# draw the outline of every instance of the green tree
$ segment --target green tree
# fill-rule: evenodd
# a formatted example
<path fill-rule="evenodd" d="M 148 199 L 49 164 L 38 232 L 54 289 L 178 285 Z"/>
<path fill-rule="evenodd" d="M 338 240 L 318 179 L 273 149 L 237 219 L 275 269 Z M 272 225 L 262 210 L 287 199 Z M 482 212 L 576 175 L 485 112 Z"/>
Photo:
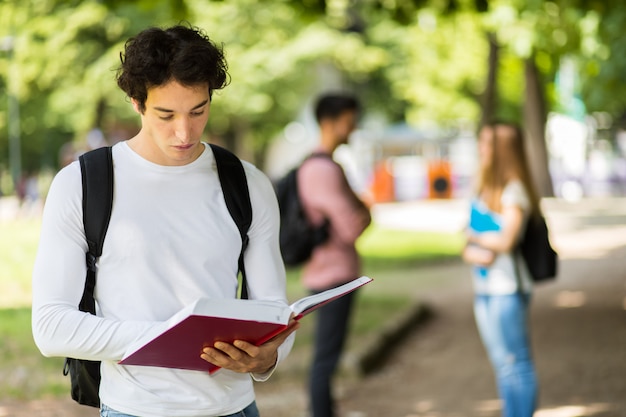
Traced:
<path fill-rule="evenodd" d="M 392 122 L 453 124 L 462 119 L 476 122 L 497 116 L 525 122 L 535 145 L 531 159 L 538 162 L 539 181 L 546 183 L 545 142 L 542 135 L 546 112 L 560 107 L 554 83 L 562 56 L 576 61 L 581 69 L 580 93 L 588 110 L 607 110 L 616 116 L 624 111 L 623 95 L 626 60 L 618 53 L 624 42 L 621 32 L 626 12 L 594 0 L 527 1 L 509 0 L 415 0 L 403 2 L 380 0 L 327 1 L 323 0 L 285 0 L 269 2 L 254 0 L 211 1 L 203 0 L 124 1 L 118 0 L 87 1 L 31 0 L 23 2 L 0 2 L 0 39 L 12 35 L 15 45 L 11 63 L 19 69 L 16 92 L 20 103 L 23 164 L 27 170 L 56 165 L 59 147 L 69 140 L 80 142 L 91 128 L 100 128 L 110 137 L 126 138 L 136 130 L 138 119 L 113 80 L 124 40 L 150 25 L 169 25 L 184 19 L 203 28 L 216 41 L 224 44 L 233 82 L 216 96 L 208 131 L 215 140 L 220 139 L 249 159 L 260 163 L 269 142 L 294 118 L 314 92 L 331 86 L 355 89 L 370 109 Z M 0 169 L 8 167 L 7 99 L 0 100 Z M 7 94 L 8 55 L 0 53 L 0 91 Z M 334 80 L 327 78 L 327 68 L 334 68 Z"/>
<path fill-rule="evenodd" d="M 56 168 L 58 151 L 63 143 L 82 136 L 91 128 L 102 127 L 106 122 L 105 113 L 110 103 L 123 102 L 123 97 L 110 81 L 121 41 L 133 32 L 132 24 L 137 25 L 148 22 L 147 16 L 142 19 L 130 14 L 125 17 L 118 16 L 102 4 L 94 1 L 49 1 L 7 2 L 0 4 L 1 26 L 6 29 L 0 36 L 12 36 L 14 40 L 12 62 L 18 69 L 18 76 L 14 81 L 20 105 L 23 166 L 25 170 L 37 170 L 45 166 Z M 4 134 L 8 119 L 0 117 L 1 132 L 0 137 L 0 164 L 6 163 L 6 138 Z"/>
<path fill-rule="evenodd" d="M 225 45 L 232 83 L 218 95 L 219 104 L 213 109 L 209 128 L 212 133 L 219 136 L 245 156 L 247 152 L 255 152 L 248 157 L 258 162 L 262 159 L 268 144 L 287 123 L 291 121 L 318 87 L 327 80 L 320 79 L 320 70 L 327 64 L 338 68 L 346 75 L 340 82 L 345 87 L 354 82 L 363 74 L 367 74 L 385 64 L 384 51 L 366 44 L 358 34 L 336 30 L 323 21 L 312 19 L 310 15 L 284 2 L 265 3 L 252 0 L 238 0 L 227 2 L 215 2 L 209 9 L 204 1 L 189 1 L 188 6 L 194 23 L 205 28 Z"/>
<path fill-rule="evenodd" d="M 143 0 L 126 2 L 116 1 L 70 1 L 48 0 L 1 4 L 2 17 L 11 16 L 6 27 L 14 27 L 16 40 L 15 63 L 20 67 L 20 103 L 25 164 L 37 168 L 44 164 L 56 167 L 56 155 L 61 144 L 69 140 L 80 142 L 91 128 L 100 128 L 111 136 L 122 127 L 126 136 L 136 128 L 137 118 L 113 81 L 124 40 L 150 25 L 170 25 L 184 19 L 205 29 L 214 40 L 224 44 L 233 82 L 227 89 L 218 94 L 208 133 L 222 139 L 230 146 L 258 161 L 268 143 L 287 122 L 291 120 L 321 80 L 317 80 L 320 61 L 339 67 L 356 78 L 382 65 L 381 51 L 365 44 L 357 35 L 336 30 L 284 2 L 267 3 L 249 0 L 235 0 L 231 2 L 197 0 L 153 2 Z M 0 151 L 7 143 L 4 128 L 0 134 Z M 6 128 L 6 109 L 0 108 L 0 120 Z M 6 152 L 1 152 L 0 163 L 6 159 Z M 3 60 L 0 70 L 7 69 Z"/>

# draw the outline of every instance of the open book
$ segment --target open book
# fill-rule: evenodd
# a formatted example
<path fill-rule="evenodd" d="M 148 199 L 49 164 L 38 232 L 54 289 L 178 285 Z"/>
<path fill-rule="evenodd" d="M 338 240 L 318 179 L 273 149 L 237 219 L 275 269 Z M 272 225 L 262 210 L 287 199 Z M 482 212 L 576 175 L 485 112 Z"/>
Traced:
<path fill-rule="evenodd" d="M 231 343 L 236 340 L 244 340 L 258 346 L 286 330 L 291 316 L 297 320 L 326 304 L 355 290 L 373 280 L 364 276 L 340 286 L 320 293 L 302 298 L 288 306 L 278 302 L 258 300 L 223 299 L 210 299 L 202 298 L 177 313 L 164 323 L 129 347 L 125 355 L 119 363 L 125 365 L 139 365 L 215 372 L 220 368 L 204 360 L 200 356 L 204 347 L 213 346 L 215 342 L 220 341 Z"/>

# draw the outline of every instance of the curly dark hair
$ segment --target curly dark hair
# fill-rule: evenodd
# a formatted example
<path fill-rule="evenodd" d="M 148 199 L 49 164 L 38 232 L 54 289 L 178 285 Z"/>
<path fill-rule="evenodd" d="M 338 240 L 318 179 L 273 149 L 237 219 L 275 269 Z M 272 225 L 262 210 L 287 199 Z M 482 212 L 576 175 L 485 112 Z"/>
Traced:
<path fill-rule="evenodd" d="M 229 82 L 228 69 L 222 47 L 215 45 L 201 29 L 187 25 L 181 24 L 164 29 L 153 27 L 144 30 L 126 42 L 124 52 L 120 52 L 121 65 L 117 72 L 117 84 L 128 96 L 138 102 L 140 111 L 144 112 L 148 89 L 165 84 L 171 80 L 175 80 L 184 85 L 191 86 L 204 83 L 208 84 L 210 98 L 214 90 L 224 88 Z"/>

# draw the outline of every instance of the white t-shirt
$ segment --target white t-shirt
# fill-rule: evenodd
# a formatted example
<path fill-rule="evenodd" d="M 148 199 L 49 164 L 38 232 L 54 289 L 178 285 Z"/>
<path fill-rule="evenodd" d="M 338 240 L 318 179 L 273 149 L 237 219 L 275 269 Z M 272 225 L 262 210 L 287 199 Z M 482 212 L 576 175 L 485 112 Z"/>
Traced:
<path fill-rule="evenodd" d="M 504 295 L 516 293 L 518 289 L 518 285 L 517 270 L 521 279 L 521 291 L 529 293 L 532 289 L 532 281 L 524 260 L 519 252 L 516 252 L 514 256 L 512 253 L 499 253 L 492 264 L 487 268 L 486 277 L 474 271 L 473 276 L 474 288 L 476 294 L 496 295 Z M 516 180 L 507 184 L 502 193 L 501 202 L 503 207 L 512 206 L 517 206 L 524 212 L 524 220 L 517 239 L 519 241 L 530 214 L 531 206 L 529 197 L 523 185 L 520 181 Z M 492 215 L 496 220 L 501 222 L 501 216 L 497 213 L 492 213 Z"/>
<path fill-rule="evenodd" d="M 78 311 L 77 307 L 83 291 L 86 271 L 85 260 L 86 244 L 82 220 L 82 191 L 80 167 L 76 161 L 60 171 L 51 185 L 43 215 L 41 237 L 33 274 L 33 333 L 37 345 L 46 356 L 64 356 L 102 361 L 101 401 L 112 408 L 128 414 L 144 416 L 211 416 L 229 414 L 239 411 L 255 399 L 250 375 L 222 370 L 212 376 L 202 372 L 138 366 L 122 366 L 117 363 L 134 340 L 200 297 L 217 298 L 236 298 L 237 260 L 242 246 L 239 232 L 226 207 L 217 172 L 213 154 L 208 146 L 197 160 L 185 166 L 160 166 L 147 161 L 130 149 L 125 141 L 113 146 L 114 178 L 114 202 L 110 223 L 99 262 L 95 293 L 98 317 Z M 278 245 L 279 216 L 278 207 L 272 185 L 265 175 L 249 163 L 244 162 L 253 211 L 253 217 L 245 259 L 250 299 L 278 300 L 287 304 L 285 292 L 285 272 Z M 287 355 L 293 343 L 293 335 L 279 349 L 279 362 Z M 256 376 L 262 380 L 270 375 Z"/>

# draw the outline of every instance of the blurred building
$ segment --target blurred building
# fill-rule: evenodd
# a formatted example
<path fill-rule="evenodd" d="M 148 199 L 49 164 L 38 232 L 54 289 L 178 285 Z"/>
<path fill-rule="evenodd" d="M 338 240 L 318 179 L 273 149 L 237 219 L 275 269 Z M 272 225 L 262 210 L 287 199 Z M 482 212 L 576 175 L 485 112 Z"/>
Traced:
<path fill-rule="evenodd" d="M 335 154 L 336 159 L 344 168 L 353 188 L 373 202 L 411 201 L 422 199 L 466 198 L 471 192 L 472 177 L 476 168 L 476 147 L 475 136 L 472 130 L 435 128 L 419 129 L 403 124 L 377 128 L 368 128 L 355 131 L 351 137 L 349 145 L 338 148 Z M 276 140 L 268 153 L 266 171 L 271 178 L 278 178 L 304 158 L 316 145 L 317 130 L 306 123 L 294 122 L 286 127 L 282 136 Z"/>

